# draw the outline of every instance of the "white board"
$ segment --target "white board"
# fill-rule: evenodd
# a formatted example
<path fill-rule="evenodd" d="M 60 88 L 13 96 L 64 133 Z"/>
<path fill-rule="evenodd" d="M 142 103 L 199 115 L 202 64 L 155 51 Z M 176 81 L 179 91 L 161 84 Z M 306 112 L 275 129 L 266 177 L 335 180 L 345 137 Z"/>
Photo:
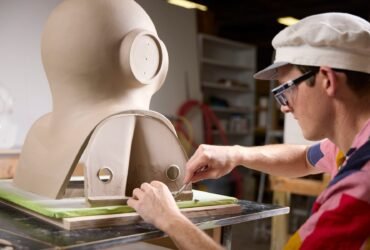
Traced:
<path fill-rule="evenodd" d="M 289 144 L 308 145 L 315 143 L 315 141 L 309 141 L 304 138 L 301 128 L 300 128 L 298 123 L 294 118 L 292 114 L 288 113 L 289 114 L 285 114 L 284 129 L 284 143 Z"/>

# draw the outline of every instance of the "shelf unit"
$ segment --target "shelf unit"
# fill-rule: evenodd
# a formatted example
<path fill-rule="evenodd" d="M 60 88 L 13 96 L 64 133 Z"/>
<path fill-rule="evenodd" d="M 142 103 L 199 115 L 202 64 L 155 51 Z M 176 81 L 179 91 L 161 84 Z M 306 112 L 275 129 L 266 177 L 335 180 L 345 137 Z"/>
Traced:
<path fill-rule="evenodd" d="M 198 34 L 200 75 L 201 85 L 204 102 L 209 105 L 219 119 L 226 133 L 229 144 L 252 145 L 254 136 L 255 112 L 255 82 L 253 75 L 256 69 L 256 50 L 255 46 L 234 41 L 206 34 Z M 219 131 L 213 131 L 214 139 L 214 144 L 221 144 Z"/>

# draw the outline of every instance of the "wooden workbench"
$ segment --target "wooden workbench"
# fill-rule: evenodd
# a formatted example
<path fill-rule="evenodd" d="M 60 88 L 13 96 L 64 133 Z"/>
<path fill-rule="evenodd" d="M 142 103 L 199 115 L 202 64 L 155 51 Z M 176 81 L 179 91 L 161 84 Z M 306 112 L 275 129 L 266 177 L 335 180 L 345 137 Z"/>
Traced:
<path fill-rule="evenodd" d="M 113 226 L 102 228 L 81 229 L 72 231 L 61 229 L 45 222 L 0 203 L 0 243 L 7 241 L 16 249 L 48 249 L 52 248 L 65 249 L 102 249 L 112 247 L 125 245 L 131 243 L 157 238 L 165 237 L 165 234 L 152 226 L 143 222 L 131 225 Z M 231 231 L 232 225 L 279 215 L 289 213 L 289 208 L 266 204 L 261 204 L 249 201 L 238 201 L 243 210 L 238 214 L 228 215 L 209 216 L 191 219 L 198 227 L 204 230 L 209 229 L 221 228 L 221 242 L 227 249 L 231 249 Z"/>

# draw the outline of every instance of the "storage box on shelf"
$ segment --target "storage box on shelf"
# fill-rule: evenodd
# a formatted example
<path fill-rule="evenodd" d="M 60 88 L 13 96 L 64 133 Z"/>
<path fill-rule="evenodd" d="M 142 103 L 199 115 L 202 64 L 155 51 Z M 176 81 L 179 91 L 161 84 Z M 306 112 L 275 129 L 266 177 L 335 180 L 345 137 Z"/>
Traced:
<path fill-rule="evenodd" d="M 200 33 L 199 38 L 199 55 L 201 83 L 204 102 L 209 105 L 219 119 L 225 131 L 230 144 L 253 145 L 253 140 L 254 126 L 255 122 L 254 107 L 255 83 L 253 76 L 256 64 L 256 48 L 250 45 Z M 214 140 L 215 144 L 221 144 L 219 137 L 219 131 L 214 131 Z"/>

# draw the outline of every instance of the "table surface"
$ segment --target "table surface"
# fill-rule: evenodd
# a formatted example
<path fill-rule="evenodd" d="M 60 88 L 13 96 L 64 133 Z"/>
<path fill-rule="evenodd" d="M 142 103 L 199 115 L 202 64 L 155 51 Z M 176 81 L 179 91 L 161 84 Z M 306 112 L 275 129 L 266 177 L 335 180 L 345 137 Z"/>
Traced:
<path fill-rule="evenodd" d="M 65 249 L 100 249 L 110 247 L 166 236 L 165 234 L 149 224 L 142 222 L 131 225 L 113 226 L 101 228 L 97 228 L 74 230 L 67 230 L 56 227 L 29 215 L 21 212 L 0 202 L 0 249 L 2 240 L 10 241 L 15 249 L 48 249 L 52 248 Z M 229 215 L 223 215 L 200 217 L 191 219 L 200 229 L 210 229 L 218 227 L 228 226 L 240 223 L 289 213 L 289 207 L 281 207 L 269 204 L 263 204 L 250 201 L 239 200 L 242 210 L 240 213 Z"/>

